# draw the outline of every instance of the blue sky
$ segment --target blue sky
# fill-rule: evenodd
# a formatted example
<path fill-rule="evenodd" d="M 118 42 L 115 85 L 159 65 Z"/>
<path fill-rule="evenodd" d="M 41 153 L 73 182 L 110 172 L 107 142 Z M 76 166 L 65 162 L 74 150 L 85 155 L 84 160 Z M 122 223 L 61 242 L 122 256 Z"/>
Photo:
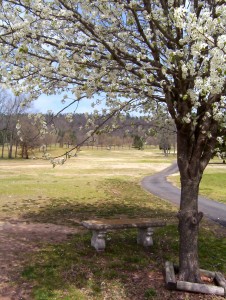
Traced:
<path fill-rule="evenodd" d="M 62 95 L 53 95 L 49 96 L 42 94 L 38 99 L 33 102 L 32 109 L 35 112 L 47 113 L 48 110 L 52 110 L 55 113 L 59 112 L 62 109 L 71 102 L 74 100 L 70 99 L 66 99 L 66 100 L 65 104 L 62 104 L 61 101 L 63 97 Z M 91 106 L 91 103 L 94 101 L 90 99 L 84 99 L 82 100 L 81 100 L 78 106 L 78 108 L 76 103 L 74 104 L 69 108 L 63 111 L 63 113 L 74 112 L 79 113 L 83 113 L 87 112 L 90 113 L 94 110 Z"/>
<path fill-rule="evenodd" d="M 46 113 L 50 110 L 55 114 L 56 114 L 60 111 L 66 106 L 73 101 L 73 95 L 69 93 L 68 94 L 69 99 L 65 99 L 65 103 L 64 104 L 60 101 L 62 100 L 65 93 L 64 94 L 54 95 L 46 96 L 48 95 L 43 94 L 36 100 L 34 101 L 30 110 L 34 113 L 41 113 L 45 114 Z M 85 99 L 85 98 L 80 101 L 78 105 L 75 103 L 69 107 L 70 108 L 64 110 L 62 113 L 93 113 L 94 109 L 100 111 L 100 113 L 103 108 L 106 108 L 105 104 L 105 100 L 103 95 L 101 96 L 94 95 L 94 99 Z M 95 105 L 95 108 L 90 105 L 98 99 L 102 99 L 102 103 L 98 105 Z M 133 116 L 137 116 L 142 115 L 138 112 L 131 112 L 130 110 L 130 115 Z"/>

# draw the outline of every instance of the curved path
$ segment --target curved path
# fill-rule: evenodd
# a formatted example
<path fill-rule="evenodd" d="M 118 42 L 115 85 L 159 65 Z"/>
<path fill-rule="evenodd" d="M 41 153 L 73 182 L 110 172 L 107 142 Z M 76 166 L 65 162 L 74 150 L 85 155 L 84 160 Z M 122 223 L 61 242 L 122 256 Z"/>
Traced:
<path fill-rule="evenodd" d="M 169 182 L 167 180 L 167 176 L 172 174 L 178 172 L 177 163 L 174 163 L 169 167 L 160 172 L 150 176 L 145 177 L 141 182 L 142 187 L 147 190 L 151 193 L 161 198 L 169 201 L 179 206 L 180 200 L 180 189 L 174 186 Z M 205 216 L 214 221 L 217 222 L 226 227 L 226 206 L 225 204 L 210 200 L 204 197 L 199 196 L 199 210 L 203 212 Z"/>

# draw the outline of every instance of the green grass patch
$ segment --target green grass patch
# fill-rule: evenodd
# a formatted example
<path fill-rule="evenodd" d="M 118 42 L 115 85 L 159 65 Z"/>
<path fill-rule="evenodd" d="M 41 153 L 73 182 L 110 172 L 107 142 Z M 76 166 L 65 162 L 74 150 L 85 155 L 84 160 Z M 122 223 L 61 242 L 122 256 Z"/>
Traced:
<path fill-rule="evenodd" d="M 221 238 L 216 237 L 212 232 L 211 234 L 210 228 L 204 228 L 206 229 L 202 229 L 200 234 L 199 241 L 199 249 L 200 263 L 203 269 L 210 270 L 219 271 L 226 274 L 226 238 L 219 237 Z"/>
<path fill-rule="evenodd" d="M 219 173 L 217 172 L 213 174 L 204 174 L 203 178 L 200 185 L 200 194 L 204 195 L 211 199 L 221 202 L 226 203 L 226 172 L 224 173 Z"/>
<path fill-rule="evenodd" d="M 199 193 L 202 195 L 219 202 L 226 203 L 226 167 L 223 166 L 225 165 L 220 165 L 222 166 L 217 168 L 212 167 L 207 169 L 204 174 L 202 179 L 200 185 Z M 176 186 L 180 187 L 180 179 L 179 175 L 177 176 L 171 176 L 169 177 L 170 181 L 174 183 Z"/>
<path fill-rule="evenodd" d="M 144 296 L 146 300 L 147 299 L 154 299 L 157 294 L 157 291 L 156 290 L 152 288 L 148 288 L 145 292 Z"/>

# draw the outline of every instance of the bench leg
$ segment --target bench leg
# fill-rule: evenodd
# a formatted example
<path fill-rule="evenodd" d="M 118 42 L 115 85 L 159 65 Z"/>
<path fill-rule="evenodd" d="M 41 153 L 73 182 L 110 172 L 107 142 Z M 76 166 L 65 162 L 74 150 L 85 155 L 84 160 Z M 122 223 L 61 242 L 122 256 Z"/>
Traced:
<path fill-rule="evenodd" d="M 153 235 L 153 229 L 151 228 L 138 228 L 137 243 L 144 246 L 145 247 L 152 246 L 153 244 L 152 233 Z"/>
<path fill-rule="evenodd" d="M 93 230 L 92 233 L 93 233 L 91 241 L 91 245 L 98 251 L 104 251 L 105 249 L 106 243 L 105 241 L 106 231 L 97 231 Z"/>

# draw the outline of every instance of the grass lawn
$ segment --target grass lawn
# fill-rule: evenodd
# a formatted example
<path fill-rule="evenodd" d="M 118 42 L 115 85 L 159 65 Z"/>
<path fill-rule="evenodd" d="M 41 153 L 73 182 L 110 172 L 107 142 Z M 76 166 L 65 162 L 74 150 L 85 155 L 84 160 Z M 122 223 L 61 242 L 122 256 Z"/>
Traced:
<path fill-rule="evenodd" d="M 178 235 L 175 215 L 177 208 L 166 202 L 159 199 L 143 190 L 140 185 L 141 178 L 169 166 L 176 159 L 173 155 L 166 158 L 156 151 L 146 150 L 142 151 L 134 150 L 102 151 L 82 150 L 77 157 L 72 158 L 64 165 L 53 168 L 47 161 L 38 160 L 18 161 L 0 161 L 0 175 L 1 179 L 0 194 L 0 219 L 17 218 L 36 223 L 50 223 L 79 228 L 79 233 L 70 235 L 66 241 L 61 243 L 42 242 L 38 251 L 31 253 L 22 269 L 20 282 L 32 284 L 32 300 L 100 300 L 179 299 L 176 292 L 167 291 L 164 287 L 164 280 L 162 276 L 162 268 L 166 259 L 178 262 Z M 148 217 L 152 216 L 166 219 L 169 224 L 165 227 L 154 231 L 154 246 L 146 249 L 136 244 L 136 230 L 130 230 L 108 233 L 107 246 L 105 253 L 97 253 L 90 245 L 91 233 L 79 227 L 76 222 L 93 217 L 115 218 L 124 217 Z M 200 266 L 209 270 L 217 270 L 226 274 L 226 236 L 216 236 L 213 230 L 218 228 L 204 221 L 200 232 Z M 217 298 L 194 298 L 189 294 L 186 299 L 219 299 Z M 16 281 L 11 284 L 17 285 Z"/>
<path fill-rule="evenodd" d="M 224 164 L 217 163 L 213 160 L 207 167 L 204 173 L 202 180 L 200 184 L 200 188 L 199 193 L 202 195 L 219 202 L 226 203 L 226 165 Z M 178 187 L 180 187 L 180 178 L 178 174 L 174 174 L 176 175 L 169 176 L 169 180 Z"/>

